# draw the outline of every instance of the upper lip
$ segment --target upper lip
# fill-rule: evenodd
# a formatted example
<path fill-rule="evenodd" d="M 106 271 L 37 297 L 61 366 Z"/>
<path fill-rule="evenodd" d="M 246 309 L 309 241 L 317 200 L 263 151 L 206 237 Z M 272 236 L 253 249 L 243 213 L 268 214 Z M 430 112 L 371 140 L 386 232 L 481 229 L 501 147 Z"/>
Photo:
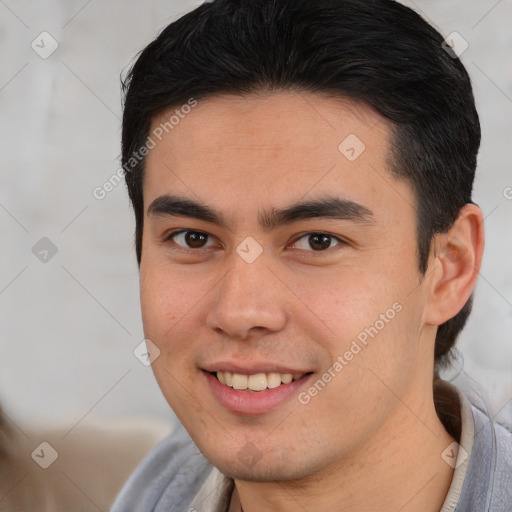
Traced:
<path fill-rule="evenodd" d="M 259 363 L 253 362 L 242 365 L 228 362 L 219 362 L 205 365 L 201 368 L 208 372 L 228 372 L 245 375 L 252 375 L 261 373 L 298 374 L 303 374 L 308 373 L 312 370 L 307 370 L 285 366 L 276 363 L 264 362 Z"/>

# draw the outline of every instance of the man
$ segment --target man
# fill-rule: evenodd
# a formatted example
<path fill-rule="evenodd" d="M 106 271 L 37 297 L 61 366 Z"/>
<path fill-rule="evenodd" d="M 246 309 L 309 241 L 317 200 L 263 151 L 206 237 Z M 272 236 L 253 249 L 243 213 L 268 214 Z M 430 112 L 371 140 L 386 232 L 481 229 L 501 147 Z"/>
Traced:
<path fill-rule="evenodd" d="M 144 329 L 155 378 L 182 425 L 144 461 L 119 496 L 113 511 L 340 511 L 503 512 L 511 510 L 511 433 L 485 416 L 463 394 L 440 379 L 437 371 L 449 362 L 450 351 L 469 314 L 484 247 L 483 214 L 470 199 L 481 132 L 468 75 L 441 35 L 413 11 L 391 0 L 218 0 L 203 4 L 167 27 L 140 55 L 125 83 L 122 156 L 130 197 L 134 207 Z"/>

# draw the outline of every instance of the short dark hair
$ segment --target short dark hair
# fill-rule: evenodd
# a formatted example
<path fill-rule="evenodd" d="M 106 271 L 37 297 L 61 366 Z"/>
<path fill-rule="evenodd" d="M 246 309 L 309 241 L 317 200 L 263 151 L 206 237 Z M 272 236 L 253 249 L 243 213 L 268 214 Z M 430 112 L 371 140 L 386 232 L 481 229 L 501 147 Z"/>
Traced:
<path fill-rule="evenodd" d="M 369 104 L 392 123 L 388 168 L 395 178 L 409 180 L 416 198 L 418 267 L 422 276 L 426 272 L 432 239 L 435 234 L 449 231 L 464 204 L 470 203 L 480 139 L 480 126 L 469 76 L 458 57 L 444 44 L 443 37 L 416 12 L 392 0 L 217 0 L 201 5 L 169 25 L 141 53 L 123 82 L 124 104 L 122 135 L 122 163 L 136 220 L 135 244 L 139 265 L 141 260 L 144 209 L 142 192 L 145 160 L 138 151 L 147 143 L 152 119 L 168 109 L 220 94 L 247 94 L 263 91 L 291 90 L 347 98 Z M 450 352 L 471 310 L 471 297 L 461 311 L 438 328 L 434 355 L 437 369 L 448 362 Z"/>

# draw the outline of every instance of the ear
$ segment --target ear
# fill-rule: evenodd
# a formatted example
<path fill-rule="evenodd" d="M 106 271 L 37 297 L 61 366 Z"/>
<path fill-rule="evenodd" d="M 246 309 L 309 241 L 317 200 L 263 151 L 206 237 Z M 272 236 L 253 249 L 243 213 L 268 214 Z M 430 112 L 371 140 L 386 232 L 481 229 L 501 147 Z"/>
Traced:
<path fill-rule="evenodd" d="M 484 238 L 483 215 L 481 209 L 473 204 L 467 204 L 461 210 L 457 219 L 451 229 L 446 233 L 439 234 L 434 237 L 427 275 L 430 274 L 430 296 L 427 302 L 425 320 L 428 325 L 439 326 L 457 314 L 468 300 L 475 286 L 480 271 L 484 247 Z"/>

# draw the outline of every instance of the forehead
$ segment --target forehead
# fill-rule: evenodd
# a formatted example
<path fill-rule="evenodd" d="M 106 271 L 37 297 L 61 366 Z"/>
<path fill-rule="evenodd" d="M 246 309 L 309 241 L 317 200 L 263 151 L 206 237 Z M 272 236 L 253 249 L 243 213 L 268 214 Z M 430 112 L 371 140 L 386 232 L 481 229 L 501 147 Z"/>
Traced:
<path fill-rule="evenodd" d="M 179 105 L 153 119 L 150 136 L 157 142 L 147 156 L 144 186 L 145 207 L 159 194 L 172 192 L 220 205 L 232 205 L 240 212 L 250 209 L 251 205 L 273 204 L 279 205 L 320 194 L 337 193 L 346 198 L 369 206 L 397 195 L 396 188 L 405 184 L 394 183 L 387 165 L 389 151 L 390 123 L 368 105 L 344 98 L 327 97 L 312 93 L 283 91 L 244 95 L 222 95 L 198 101 L 195 107 L 181 111 Z M 168 122 L 174 114 L 173 123 Z"/>
<path fill-rule="evenodd" d="M 348 135 L 352 134 L 369 143 L 376 149 L 386 150 L 389 133 L 389 122 L 368 104 L 341 97 L 330 97 L 312 93 L 293 91 L 261 92 L 243 95 L 221 95 L 199 100 L 196 106 L 185 111 L 185 105 L 175 107 L 164 112 L 152 120 L 151 132 L 160 131 L 161 135 L 170 142 L 168 135 L 173 135 L 175 150 L 182 144 L 193 143 L 199 149 L 225 153 L 226 148 L 233 151 L 249 148 L 270 151 L 288 147 L 317 159 L 315 143 L 322 142 L 321 154 L 328 148 L 328 155 L 336 157 L 340 154 L 338 145 Z M 179 117 L 175 114 L 184 109 Z"/>

